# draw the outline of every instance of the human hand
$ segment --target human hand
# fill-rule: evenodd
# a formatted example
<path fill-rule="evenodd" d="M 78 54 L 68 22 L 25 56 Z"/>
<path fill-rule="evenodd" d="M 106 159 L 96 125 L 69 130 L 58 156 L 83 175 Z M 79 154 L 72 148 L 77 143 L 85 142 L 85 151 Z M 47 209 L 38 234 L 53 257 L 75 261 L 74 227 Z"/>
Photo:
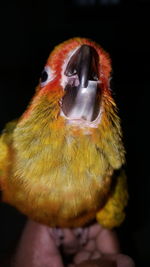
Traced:
<path fill-rule="evenodd" d="M 63 250 L 63 255 L 73 255 L 72 262 L 65 265 L 65 266 L 70 267 L 133 267 L 134 265 L 132 259 L 127 256 L 120 253 L 118 241 L 114 232 L 103 228 L 98 224 L 96 223 L 86 228 L 86 237 L 84 231 L 79 237 L 76 233 L 76 229 L 63 229 L 63 238 L 61 241 L 61 246 Z M 58 267 L 63 267 L 64 265 L 58 244 L 55 241 L 54 237 L 51 233 L 52 229 L 46 226 L 37 223 L 32 221 L 28 221 L 23 233 L 15 256 L 13 260 L 12 266 L 15 267 Z"/>

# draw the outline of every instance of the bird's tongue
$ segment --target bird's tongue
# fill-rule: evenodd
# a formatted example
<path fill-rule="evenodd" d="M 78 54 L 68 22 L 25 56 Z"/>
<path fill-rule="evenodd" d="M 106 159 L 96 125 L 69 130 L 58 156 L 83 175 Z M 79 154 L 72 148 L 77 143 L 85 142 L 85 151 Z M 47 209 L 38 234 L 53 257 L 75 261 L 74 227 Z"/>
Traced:
<path fill-rule="evenodd" d="M 96 119 L 99 113 L 100 97 L 100 93 L 98 89 L 98 56 L 96 50 L 90 46 L 86 45 L 82 45 L 73 55 L 69 61 L 64 74 L 68 77 L 68 82 L 65 88 L 65 94 L 62 100 L 62 110 L 65 115 L 68 119 L 74 120 L 81 120 L 92 121 Z"/>

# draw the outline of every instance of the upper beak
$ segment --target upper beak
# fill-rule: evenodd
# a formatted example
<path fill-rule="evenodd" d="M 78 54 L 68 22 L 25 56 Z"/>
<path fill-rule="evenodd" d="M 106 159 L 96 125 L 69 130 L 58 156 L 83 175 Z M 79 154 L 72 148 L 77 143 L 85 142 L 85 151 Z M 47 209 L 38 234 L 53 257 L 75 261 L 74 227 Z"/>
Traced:
<path fill-rule="evenodd" d="M 70 77 L 71 76 L 77 74 L 79 78 L 81 88 L 82 87 L 87 87 L 88 85 L 88 81 L 91 80 L 98 80 L 98 56 L 95 49 L 93 47 L 86 45 L 82 45 L 73 55 L 69 61 L 65 71 L 65 75 Z"/>
<path fill-rule="evenodd" d="M 99 109 L 100 101 L 98 86 L 99 74 L 98 70 L 99 62 L 99 57 L 96 51 L 93 47 L 86 45 L 82 45 L 71 57 L 68 63 L 64 73 L 68 77 L 68 81 L 65 88 L 65 94 L 62 100 L 62 110 L 65 115 L 69 119 L 82 119 L 87 121 L 91 121 L 95 120 L 99 113 Z"/>

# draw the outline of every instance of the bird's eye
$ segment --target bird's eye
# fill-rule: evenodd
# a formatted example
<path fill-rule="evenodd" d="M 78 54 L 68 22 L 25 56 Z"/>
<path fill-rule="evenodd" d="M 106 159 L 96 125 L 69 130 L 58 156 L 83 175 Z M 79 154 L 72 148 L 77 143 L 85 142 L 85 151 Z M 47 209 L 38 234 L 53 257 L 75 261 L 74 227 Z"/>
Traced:
<path fill-rule="evenodd" d="M 40 83 L 41 81 L 41 87 L 45 86 L 46 85 L 52 80 L 53 80 L 54 76 L 52 71 L 50 67 L 49 66 L 45 66 L 44 70 L 42 71 L 41 76 Z"/>

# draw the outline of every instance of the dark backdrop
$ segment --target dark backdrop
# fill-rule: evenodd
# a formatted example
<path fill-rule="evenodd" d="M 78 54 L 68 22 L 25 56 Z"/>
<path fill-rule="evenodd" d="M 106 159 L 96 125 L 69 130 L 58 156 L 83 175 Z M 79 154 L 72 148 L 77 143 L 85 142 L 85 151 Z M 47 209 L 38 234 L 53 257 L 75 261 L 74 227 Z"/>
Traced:
<path fill-rule="evenodd" d="M 125 222 L 118 232 L 124 252 L 132 256 L 135 260 L 138 266 L 150 266 L 149 244 L 150 230 L 149 224 L 150 222 L 149 202 L 150 198 L 150 187 L 148 154 L 149 94 L 149 62 L 148 58 L 149 50 L 148 38 L 149 34 L 150 1 L 113 1 L 117 3 L 104 5 L 106 1 L 67 0 L 69 1 L 48 0 L 50 1 L 8 1 L 0 3 L 0 128 L 2 129 L 5 123 L 21 115 L 29 101 L 33 93 L 41 72 L 49 53 L 55 45 L 71 37 L 78 36 L 91 38 L 101 44 L 104 49 L 110 53 L 113 64 L 113 78 L 112 85 L 115 97 L 119 107 L 124 135 L 124 139 L 127 151 L 127 171 L 129 184 L 130 200 L 127 213 L 127 218 Z M 15 247 L 24 225 L 26 218 L 13 208 L 4 204 L 0 204 L 0 251 L 1 257 L 5 257 L 11 253 Z M 89 5 L 84 4 L 89 1 Z"/>

